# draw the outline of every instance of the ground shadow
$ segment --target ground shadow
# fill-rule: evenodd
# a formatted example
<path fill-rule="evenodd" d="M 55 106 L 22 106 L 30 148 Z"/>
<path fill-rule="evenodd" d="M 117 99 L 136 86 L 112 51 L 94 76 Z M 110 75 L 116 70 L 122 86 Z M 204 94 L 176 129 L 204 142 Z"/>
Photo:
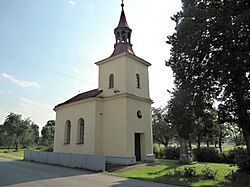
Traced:
<path fill-rule="evenodd" d="M 86 175 L 93 174 L 93 172 L 77 169 L 68 168 L 57 166 L 38 163 L 22 161 L 11 160 L 11 159 L 0 158 L 0 186 L 12 185 L 17 184 L 36 181 L 39 180 L 50 179 L 66 177 L 82 175 Z"/>

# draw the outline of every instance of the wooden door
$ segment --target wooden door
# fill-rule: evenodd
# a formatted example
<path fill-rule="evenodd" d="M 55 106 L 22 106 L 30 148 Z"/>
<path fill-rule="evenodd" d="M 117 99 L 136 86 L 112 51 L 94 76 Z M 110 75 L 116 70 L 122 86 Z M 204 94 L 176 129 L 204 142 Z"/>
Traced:
<path fill-rule="evenodd" d="M 140 133 L 135 133 L 135 151 L 136 161 L 141 161 L 141 146 L 140 137 Z"/>

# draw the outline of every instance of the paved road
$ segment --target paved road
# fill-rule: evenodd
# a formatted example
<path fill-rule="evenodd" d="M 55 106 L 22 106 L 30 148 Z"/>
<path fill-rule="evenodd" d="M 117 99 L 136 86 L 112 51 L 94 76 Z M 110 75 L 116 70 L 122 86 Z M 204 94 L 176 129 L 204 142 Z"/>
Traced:
<path fill-rule="evenodd" d="M 0 158 L 0 186 L 23 186 L 27 187 L 31 186 L 40 187 L 47 187 L 51 186 L 56 187 L 81 187 L 125 187 L 129 186 L 130 187 L 171 187 L 170 185 L 166 185 L 157 183 L 143 181 L 111 176 L 94 173 L 87 171 L 77 169 L 73 169 L 55 166 L 36 163 L 32 162 L 19 161 L 9 160 L 11 159 Z"/>

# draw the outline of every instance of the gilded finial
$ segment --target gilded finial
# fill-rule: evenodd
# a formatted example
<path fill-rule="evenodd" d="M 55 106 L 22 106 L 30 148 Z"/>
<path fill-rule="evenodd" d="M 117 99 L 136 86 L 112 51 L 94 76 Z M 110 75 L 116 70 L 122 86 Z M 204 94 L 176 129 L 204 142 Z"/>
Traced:
<path fill-rule="evenodd" d="M 122 0 L 122 4 L 121 5 L 123 9 L 124 6 L 124 0 Z"/>

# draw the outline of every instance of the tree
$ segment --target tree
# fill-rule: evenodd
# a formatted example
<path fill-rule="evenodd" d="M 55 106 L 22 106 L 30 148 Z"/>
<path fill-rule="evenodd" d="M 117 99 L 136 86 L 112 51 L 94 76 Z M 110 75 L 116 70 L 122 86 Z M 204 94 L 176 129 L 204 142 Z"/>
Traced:
<path fill-rule="evenodd" d="M 195 119 L 194 126 L 194 131 L 192 135 L 193 138 L 195 142 L 197 142 L 197 147 L 199 150 L 201 142 L 204 141 L 207 143 L 207 147 L 209 147 L 209 143 L 213 142 L 217 142 L 217 138 L 219 135 L 218 122 L 217 117 L 217 113 L 215 109 L 213 107 L 210 111 L 208 110 L 203 111 L 202 114 L 197 116 L 197 111 L 194 111 L 194 121 Z M 199 111 L 198 115 L 200 113 Z"/>
<path fill-rule="evenodd" d="M 28 146 L 34 143 L 34 136 L 33 138 L 34 132 L 32 128 L 31 129 L 31 124 L 34 124 L 29 118 L 24 120 L 22 120 L 22 116 L 19 114 L 10 113 L 6 118 L 3 124 L 1 130 L 3 145 L 9 148 L 14 145 L 17 152 L 19 148 L 19 144 L 23 145 L 24 146 Z"/>
<path fill-rule="evenodd" d="M 224 123 L 227 125 L 228 129 L 228 135 L 229 141 L 234 142 L 236 146 L 243 145 L 245 145 L 244 139 L 242 131 L 237 124 L 233 123 Z"/>
<path fill-rule="evenodd" d="M 41 132 L 42 136 L 42 144 L 45 145 L 53 145 L 54 140 L 55 128 L 55 120 L 49 120 L 45 126 L 43 127 Z"/>
<path fill-rule="evenodd" d="M 33 133 L 34 143 L 37 145 L 39 142 L 40 137 L 39 136 L 39 126 L 35 124 L 32 122 L 31 125 L 31 129 L 32 127 Z"/>
<path fill-rule="evenodd" d="M 249 33 L 250 25 L 249 19 L 250 13 L 250 4 L 248 0 L 227 0 L 217 1 L 209 0 L 205 1 L 201 0 L 182 0 L 182 11 L 178 12 L 172 19 L 176 22 L 176 31 L 173 35 L 168 37 L 168 43 L 172 45 L 171 53 L 171 57 L 166 65 L 171 67 L 174 73 L 176 79 L 179 84 L 188 81 L 190 86 L 191 94 L 194 98 L 198 94 L 202 94 L 205 101 L 210 101 L 214 98 L 220 102 L 219 111 L 223 113 L 224 122 L 229 122 L 233 119 L 239 126 L 242 130 L 247 147 L 249 158 L 250 156 L 250 89 L 250 53 L 249 55 L 250 41 Z"/>
<path fill-rule="evenodd" d="M 194 130 L 194 126 L 193 113 L 190 100 L 190 93 L 188 89 L 185 84 L 181 84 L 174 92 L 172 92 L 173 95 L 168 105 L 169 109 L 169 119 L 178 136 L 180 140 L 180 162 L 186 163 L 190 163 L 192 161 L 189 148 L 189 141 Z"/>
<path fill-rule="evenodd" d="M 167 116 L 168 114 L 167 107 L 160 108 L 160 107 L 158 108 L 153 108 L 152 111 L 152 115 L 153 133 L 153 137 L 154 143 L 156 143 L 163 144 L 166 148 L 168 145 L 170 140 L 173 139 L 174 133 L 171 123 L 169 123 Z"/>

